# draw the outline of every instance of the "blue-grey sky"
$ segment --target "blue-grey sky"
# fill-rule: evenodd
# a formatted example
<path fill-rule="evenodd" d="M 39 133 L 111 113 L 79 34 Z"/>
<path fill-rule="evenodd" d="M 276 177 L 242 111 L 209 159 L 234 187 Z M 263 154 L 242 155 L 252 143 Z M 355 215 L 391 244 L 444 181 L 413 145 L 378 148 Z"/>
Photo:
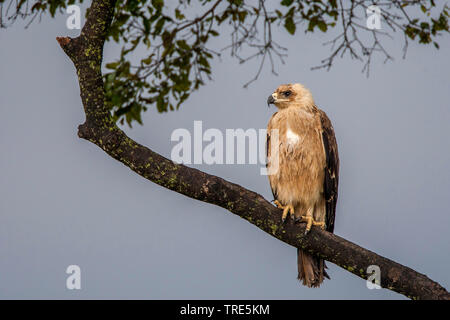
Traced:
<path fill-rule="evenodd" d="M 46 18 L 25 30 L 21 24 L 0 32 L 0 240 L 0 298 L 55 298 L 240 299 L 402 299 L 401 295 L 385 290 L 368 290 L 362 280 L 329 262 L 330 279 L 318 289 L 309 289 L 300 285 L 296 279 L 296 250 L 221 208 L 194 200 L 164 189 L 142 178 L 92 144 L 77 137 L 77 126 L 85 121 L 74 67 L 55 41 L 55 36 L 66 35 L 76 36 L 78 32 L 66 29 L 64 15 L 54 19 Z M 301 82 L 311 90 L 318 106 L 326 111 L 334 124 L 341 158 L 341 176 L 335 233 L 362 246 L 426 274 L 446 287 L 450 287 L 448 271 L 450 246 L 449 224 L 450 162 L 450 142 L 447 135 L 450 122 L 449 58 L 450 44 L 448 37 L 441 40 L 441 50 L 411 44 L 405 61 L 401 57 L 402 36 L 397 34 L 385 43 L 396 59 L 385 66 L 379 58 L 373 63 L 369 79 L 361 73 L 362 64 L 347 58 L 338 61 L 330 71 L 310 71 L 330 52 L 321 44 L 331 36 L 320 34 L 291 36 L 281 29 L 273 34 L 290 52 L 285 64 L 276 66 L 279 76 L 273 76 L 267 67 L 256 82 L 246 89 L 241 86 L 255 74 L 257 65 L 253 63 L 242 65 L 226 55 L 213 63 L 214 80 L 192 95 L 177 112 L 159 114 L 151 107 L 144 117 L 144 125 L 124 130 L 135 140 L 168 157 L 174 144 L 170 139 L 172 131 L 178 128 L 193 129 L 194 120 L 203 120 L 203 128 L 264 128 L 275 108 L 267 109 L 266 98 L 280 83 Z M 202 165 L 196 167 L 239 184 L 272 199 L 267 177 L 259 175 L 260 165 Z M 67 290 L 65 269 L 73 263 L 81 267 L 82 290 Z M 117 54 L 117 46 L 108 43 L 105 50 L 106 62 Z M 221 40 L 224 46 L 230 39 L 226 36 Z"/>

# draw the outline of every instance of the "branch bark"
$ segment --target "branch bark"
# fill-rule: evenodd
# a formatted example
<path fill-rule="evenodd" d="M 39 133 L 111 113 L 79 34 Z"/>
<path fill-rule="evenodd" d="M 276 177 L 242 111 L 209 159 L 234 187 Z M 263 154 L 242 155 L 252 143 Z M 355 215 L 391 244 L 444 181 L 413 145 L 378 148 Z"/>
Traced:
<path fill-rule="evenodd" d="M 104 41 L 114 13 L 115 0 L 93 0 L 84 26 L 78 38 L 58 37 L 57 40 L 64 51 L 74 63 L 79 81 L 80 93 L 86 116 L 86 122 L 79 126 L 78 135 L 102 148 L 108 155 L 121 162 L 138 174 L 159 185 L 192 198 L 222 207 L 248 221 L 264 231 L 284 242 L 307 251 L 331 262 L 364 279 L 368 278 L 366 271 L 369 265 L 379 265 L 381 272 L 381 286 L 399 293 L 413 299 L 450 299 L 450 294 L 442 286 L 414 270 L 379 255 L 331 233 L 314 228 L 304 237 L 305 224 L 281 224 L 280 211 L 259 194 L 223 179 L 186 166 L 177 164 L 129 138 L 125 133 L 116 126 L 105 103 L 104 90 L 101 69 Z"/>

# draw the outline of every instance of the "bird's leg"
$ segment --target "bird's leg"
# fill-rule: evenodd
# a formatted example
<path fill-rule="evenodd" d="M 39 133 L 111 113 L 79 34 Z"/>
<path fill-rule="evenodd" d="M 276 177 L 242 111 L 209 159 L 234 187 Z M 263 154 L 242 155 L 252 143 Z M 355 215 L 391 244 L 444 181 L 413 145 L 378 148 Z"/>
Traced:
<path fill-rule="evenodd" d="M 305 234 L 309 233 L 309 232 L 311 229 L 312 225 L 319 226 L 323 231 L 325 228 L 325 222 L 322 221 L 322 222 L 315 221 L 312 216 L 312 211 L 314 210 L 310 208 L 309 210 L 308 208 L 306 215 L 301 217 L 301 220 L 306 222 L 307 223 L 305 231 Z"/>
<path fill-rule="evenodd" d="M 288 214 L 292 217 L 294 217 L 294 208 L 292 205 L 292 204 L 283 205 L 277 200 L 275 200 L 274 203 L 278 208 L 283 209 L 282 217 L 282 221 L 283 223 L 286 219 Z"/>

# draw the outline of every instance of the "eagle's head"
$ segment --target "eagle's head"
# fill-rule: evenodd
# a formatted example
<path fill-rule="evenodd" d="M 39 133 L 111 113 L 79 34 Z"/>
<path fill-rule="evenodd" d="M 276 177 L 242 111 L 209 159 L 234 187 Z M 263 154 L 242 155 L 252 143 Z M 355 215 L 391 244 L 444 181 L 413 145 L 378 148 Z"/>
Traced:
<path fill-rule="evenodd" d="M 273 104 L 280 109 L 284 109 L 290 107 L 298 107 L 310 109 L 314 106 L 314 101 L 311 92 L 301 84 L 295 83 L 297 84 L 285 84 L 281 85 L 276 89 L 272 95 L 268 97 L 267 101 L 268 105 Z"/>

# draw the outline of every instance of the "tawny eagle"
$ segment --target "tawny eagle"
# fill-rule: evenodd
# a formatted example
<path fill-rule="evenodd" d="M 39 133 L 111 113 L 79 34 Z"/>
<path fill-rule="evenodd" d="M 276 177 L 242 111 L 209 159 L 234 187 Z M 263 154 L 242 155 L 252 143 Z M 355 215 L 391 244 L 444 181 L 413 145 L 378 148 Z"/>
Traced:
<path fill-rule="evenodd" d="M 279 110 L 270 117 L 267 130 L 267 164 L 270 184 L 276 205 L 283 209 L 282 218 L 284 222 L 288 215 L 296 221 L 306 221 L 306 232 L 309 232 L 313 225 L 324 229 L 330 232 L 334 230 L 335 215 L 338 190 L 339 162 L 337 145 L 333 127 L 325 112 L 319 109 L 315 104 L 310 91 L 300 84 L 289 84 L 279 86 L 273 94 L 269 96 L 267 103 L 275 105 Z M 309 287 L 318 287 L 328 275 L 325 270 L 326 266 L 324 260 L 298 249 L 298 279 L 305 285 Z M 274 146 L 270 138 L 276 132 L 278 141 Z"/>

